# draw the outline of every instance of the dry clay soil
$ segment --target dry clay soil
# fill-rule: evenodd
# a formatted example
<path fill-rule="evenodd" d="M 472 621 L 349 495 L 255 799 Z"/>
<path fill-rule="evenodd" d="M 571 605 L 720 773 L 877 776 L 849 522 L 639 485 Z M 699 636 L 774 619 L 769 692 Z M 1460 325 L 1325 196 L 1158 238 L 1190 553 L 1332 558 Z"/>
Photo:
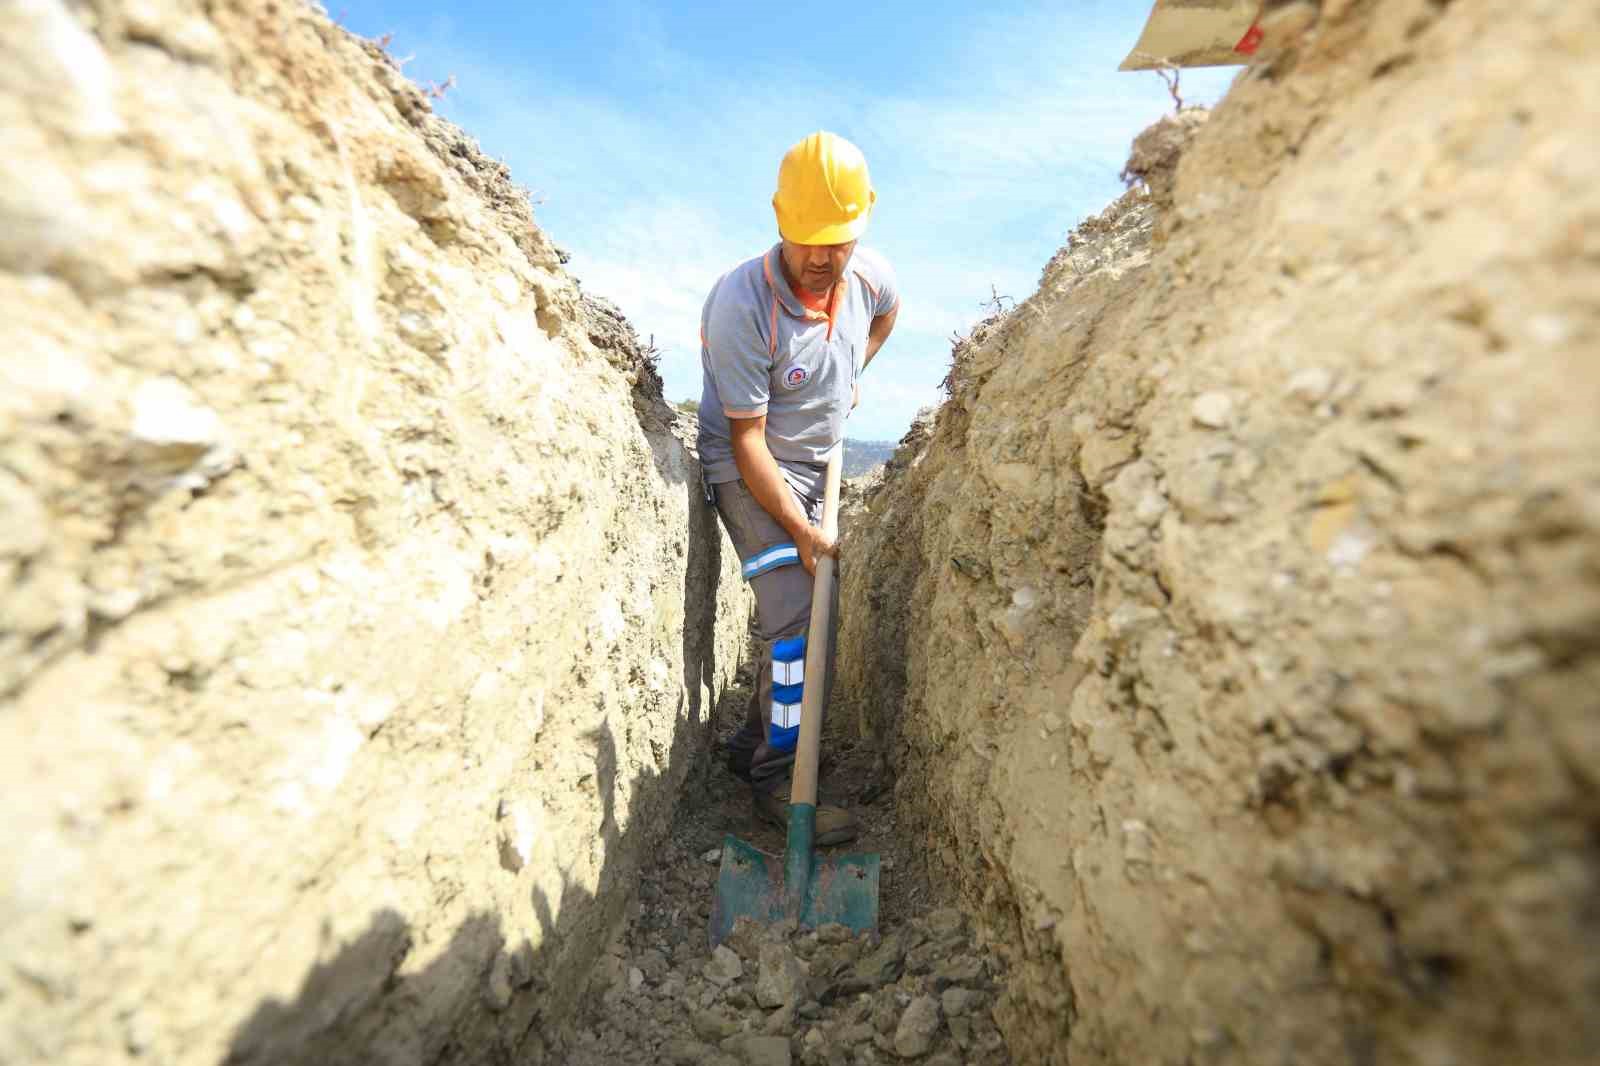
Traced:
<path fill-rule="evenodd" d="M 624 927 L 598 965 L 580 1017 L 549 1050 L 548 1061 L 583 1066 L 659 1063 L 771 1066 L 792 1062 L 835 1065 L 916 1060 L 943 1066 L 1000 1066 L 1011 1061 L 990 1010 L 1005 979 L 1004 963 L 978 942 L 979 933 L 961 910 L 950 906 L 954 887 L 931 878 L 925 858 L 897 827 L 893 798 L 880 756 L 830 721 L 824 744 L 822 797 L 846 806 L 861 820 L 861 837 L 833 851 L 878 852 L 882 863 L 879 927 L 856 938 L 839 925 L 805 931 L 740 922 L 725 945 L 712 949 L 707 932 L 724 836 L 731 833 L 775 856 L 784 853 L 784 833 L 753 816 L 749 789 L 716 759 L 703 760 L 689 775 L 668 840 L 641 878 Z M 751 674 L 747 665 L 717 710 L 718 735 L 726 741 L 743 719 Z"/>

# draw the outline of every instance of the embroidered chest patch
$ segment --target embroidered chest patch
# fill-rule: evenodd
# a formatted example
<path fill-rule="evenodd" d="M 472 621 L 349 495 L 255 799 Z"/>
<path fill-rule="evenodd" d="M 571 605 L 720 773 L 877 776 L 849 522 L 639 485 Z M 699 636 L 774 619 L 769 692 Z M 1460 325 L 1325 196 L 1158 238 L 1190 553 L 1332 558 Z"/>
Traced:
<path fill-rule="evenodd" d="M 786 388 L 793 390 L 802 387 L 809 379 L 811 375 L 810 371 L 802 366 L 794 366 L 785 373 L 783 381 Z"/>

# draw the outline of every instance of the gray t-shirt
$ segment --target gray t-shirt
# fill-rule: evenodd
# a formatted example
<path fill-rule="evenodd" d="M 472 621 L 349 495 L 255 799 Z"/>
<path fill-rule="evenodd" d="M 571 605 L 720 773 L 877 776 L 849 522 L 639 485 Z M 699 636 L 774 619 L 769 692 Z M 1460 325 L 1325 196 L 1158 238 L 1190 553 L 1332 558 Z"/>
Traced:
<path fill-rule="evenodd" d="M 898 295 L 892 271 L 883 256 L 858 244 L 841 280 L 831 323 L 826 313 L 807 309 L 793 293 L 781 270 L 780 244 L 731 270 L 716 282 L 703 307 L 701 329 L 703 376 L 698 445 L 707 480 L 714 485 L 739 479 L 732 452 L 729 419 L 767 416 L 766 443 L 790 484 L 803 496 L 817 496 L 828 451 L 842 439 L 856 377 L 861 373 L 871 321 L 897 307 Z"/>

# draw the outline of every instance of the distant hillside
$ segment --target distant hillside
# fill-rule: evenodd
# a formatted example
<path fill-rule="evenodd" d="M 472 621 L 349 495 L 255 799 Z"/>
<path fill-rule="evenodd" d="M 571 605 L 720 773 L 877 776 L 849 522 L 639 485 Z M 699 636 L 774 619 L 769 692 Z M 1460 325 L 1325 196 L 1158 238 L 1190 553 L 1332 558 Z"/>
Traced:
<path fill-rule="evenodd" d="M 843 476 L 849 478 L 861 476 L 882 465 L 892 456 L 897 446 L 897 441 L 883 441 L 856 440 L 847 438 L 845 444 Z"/>

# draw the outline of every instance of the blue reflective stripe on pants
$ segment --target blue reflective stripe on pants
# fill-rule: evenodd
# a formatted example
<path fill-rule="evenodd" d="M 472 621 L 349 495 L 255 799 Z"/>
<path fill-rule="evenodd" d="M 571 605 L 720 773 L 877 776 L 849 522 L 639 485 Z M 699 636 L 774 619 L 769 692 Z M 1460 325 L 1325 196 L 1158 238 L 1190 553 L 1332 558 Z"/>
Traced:
<path fill-rule="evenodd" d="M 800 558 L 797 547 L 792 544 L 780 544 L 767 549 L 745 561 L 741 566 L 743 577 L 748 581 L 777 567 L 800 563 Z"/>

